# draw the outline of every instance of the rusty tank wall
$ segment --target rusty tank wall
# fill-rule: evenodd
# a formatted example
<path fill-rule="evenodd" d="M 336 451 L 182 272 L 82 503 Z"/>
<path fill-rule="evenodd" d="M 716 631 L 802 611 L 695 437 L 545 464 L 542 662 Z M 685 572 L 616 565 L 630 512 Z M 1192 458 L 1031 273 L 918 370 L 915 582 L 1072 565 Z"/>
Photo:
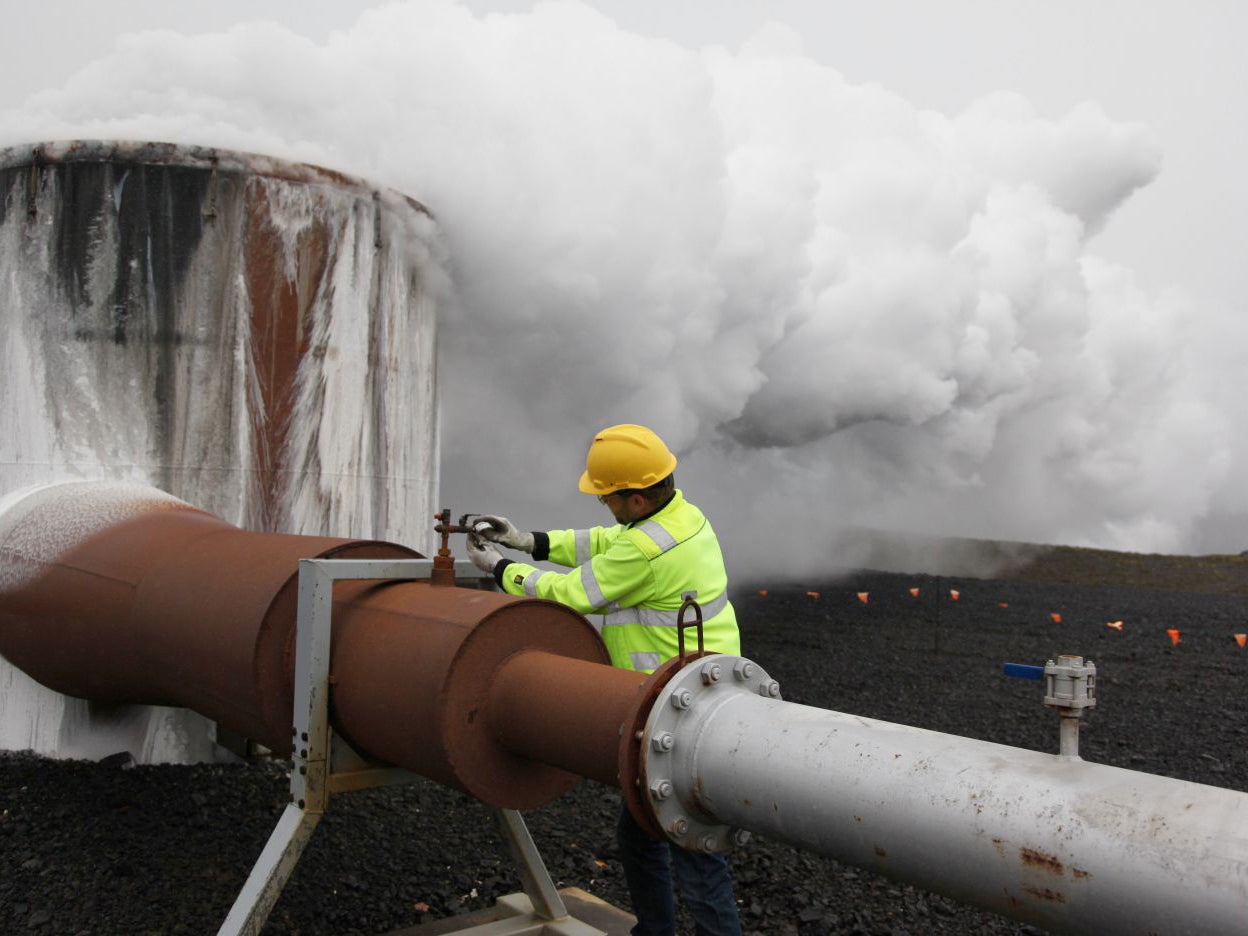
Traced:
<path fill-rule="evenodd" d="M 153 143 L 73 142 L 0 149 L 0 499 L 35 484 L 94 478 L 151 485 L 249 530 L 384 539 L 430 552 L 438 460 L 435 360 L 436 319 L 447 281 L 434 220 L 413 200 L 325 169 L 221 150 Z M 100 756 L 124 747 L 142 761 L 201 760 L 211 754 L 211 737 L 202 719 L 180 710 L 106 707 L 52 694 L 0 659 L 0 747 L 74 756 Z"/>

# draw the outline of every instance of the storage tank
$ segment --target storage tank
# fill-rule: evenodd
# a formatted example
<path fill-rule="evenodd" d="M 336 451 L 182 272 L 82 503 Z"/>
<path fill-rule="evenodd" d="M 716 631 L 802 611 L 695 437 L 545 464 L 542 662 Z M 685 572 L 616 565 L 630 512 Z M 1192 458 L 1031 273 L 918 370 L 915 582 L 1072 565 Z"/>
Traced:
<path fill-rule="evenodd" d="M 430 552 L 438 462 L 435 338 L 439 306 L 448 302 L 448 277 L 434 219 L 422 204 L 329 169 L 218 149 L 158 143 L 76 141 L 0 149 L 0 499 L 34 485 L 80 478 L 149 484 L 250 530 L 391 540 Z M 65 756 L 100 756 L 127 749 L 140 762 L 196 760 L 213 756 L 212 727 L 187 711 L 151 708 L 107 710 L 49 692 L 0 660 L 0 747 Z"/>

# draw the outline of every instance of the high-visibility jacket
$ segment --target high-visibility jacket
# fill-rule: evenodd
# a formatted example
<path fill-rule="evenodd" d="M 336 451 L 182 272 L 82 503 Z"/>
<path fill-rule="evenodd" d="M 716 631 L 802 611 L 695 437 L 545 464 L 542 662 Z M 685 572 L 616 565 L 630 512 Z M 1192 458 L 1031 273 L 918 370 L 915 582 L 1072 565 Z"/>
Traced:
<path fill-rule="evenodd" d="M 705 649 L 735 655 L 740 653 L 740 638 L 734 609 L 727 598 L 727 577 L 718 541 L 707 518 L 678 491 L 661 510 L 635 523 L 582 530 L 561 530 L 535 534 L 534 558 L 574 568 L 567 572 L 548 571 L 520 562 L 499 563 L 496 577 L 505 592 L 557 601 L 585 615 L 601 615 L 601 634 L 615 666 L 648 673 L 678 653 L 677 619 L 684 595 L 691 595 L 701 606 Z M 696 631 L 690 626 L 685 633 L 686 652 L 697 651 Z M 696 623 L 696 615 L 686 612 L 686 624 Z"/>

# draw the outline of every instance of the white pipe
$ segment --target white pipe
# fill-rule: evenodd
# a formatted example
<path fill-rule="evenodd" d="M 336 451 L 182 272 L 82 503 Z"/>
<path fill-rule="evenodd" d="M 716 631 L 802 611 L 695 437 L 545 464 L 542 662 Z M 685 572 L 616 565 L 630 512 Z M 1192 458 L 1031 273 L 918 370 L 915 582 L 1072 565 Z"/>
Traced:
<path fill-rule="evenodd" d="M 1059 719 L 1059 755 L 1074 757 L 1079 757 L 1080 718 L 1078 714 L 1073 716 L 1063 713 Z"/>
<path fill-rule="evenodd" d="M 669 684 L 673 692 L 691 691 L 681 711 L 659 699 L 645 744 L 654 748 L 654 733 L 669 733 L 668 753 L 651 755 L 646 766 L 648 785 L 661 773 L 671 777 L 675 792 L 665 805 L 680 801 L 702 837 L 684 844 L 707 847 L 706 822 L 747 829 L 1055 931 L 1082 933 L 1231 934 L 1248 933 L 1248 794 L 784 702 L 761 695 L 756 681 L 699 678 L 695 662 Z M 724 674 L 731 672 L 738 658 L 722 657 Z"/>

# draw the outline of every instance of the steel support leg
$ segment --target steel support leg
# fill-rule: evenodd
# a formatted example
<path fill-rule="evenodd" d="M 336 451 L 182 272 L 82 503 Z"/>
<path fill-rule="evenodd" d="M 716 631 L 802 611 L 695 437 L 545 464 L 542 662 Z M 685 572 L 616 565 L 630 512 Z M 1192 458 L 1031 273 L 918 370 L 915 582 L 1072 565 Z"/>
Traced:
<path fill-rule="evenodd" d="M 329 665 L 332 627 L 331 619 L 333 582 L 344 579 L 413 579 L 429 577 L 432 560 L 301 560 L 299 566 L 299 595 L 296 646 L 291 801 L 285 809 L 217 936 L 258 936 L 329 803 L 330 794 L 414 779 L 411 773 L 368 763 L 333 734 L 328 722 Z M 500 808 L 495 814 L 518 867 L 525 892 L 501 898 L 497 903 L 509 917 L 462 932 L 514 936 L 527 933 L 569 936 L 602 936 L 600 931 L 571 918 L 518 811 Z M 482 577 L 470 563 L 456 562 L 456 577 Z"/>
<path fill-rule="evenodd" d="M 524 892 L 529 898 L 537 915 L 544 919 L 551 920 L 568 916 L 567 910 L 545 866 L 519 811 L 499 808 L 496 812 L 500 828 L 508 843 L 518 868 Z"/>
<path fill-rule="evenodd" d="M 219 931 L 219 936 L 258 936 L 320 819 L 322 814 L 309 812 L 292 803 L 287 805 L 275 828 Z"/>

